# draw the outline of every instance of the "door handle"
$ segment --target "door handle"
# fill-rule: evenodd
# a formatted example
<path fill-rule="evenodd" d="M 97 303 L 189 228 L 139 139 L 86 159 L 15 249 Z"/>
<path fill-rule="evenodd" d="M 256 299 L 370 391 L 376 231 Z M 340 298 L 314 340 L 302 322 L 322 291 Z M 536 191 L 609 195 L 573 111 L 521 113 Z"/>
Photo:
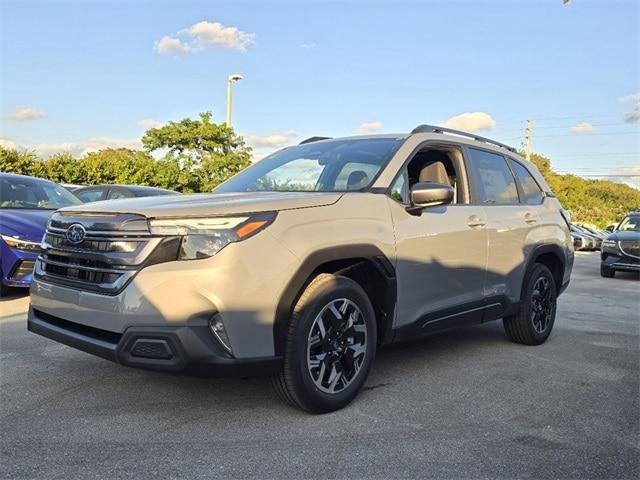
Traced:
<path fill-rule="evenodd" d="M 483 227 L 486 225 L 486 222 L 482 219 L 476 215 L 473 215 L 468 218 L 468 221 L 467 225 L 472 228 Z"/>
<path fill-rule="evenodd" d="M 528 224 L 533 224 L 537 222 L 537 220 L 534 215 L 530 213 L 526 213 L 524 219 L 524 221 Z"/>

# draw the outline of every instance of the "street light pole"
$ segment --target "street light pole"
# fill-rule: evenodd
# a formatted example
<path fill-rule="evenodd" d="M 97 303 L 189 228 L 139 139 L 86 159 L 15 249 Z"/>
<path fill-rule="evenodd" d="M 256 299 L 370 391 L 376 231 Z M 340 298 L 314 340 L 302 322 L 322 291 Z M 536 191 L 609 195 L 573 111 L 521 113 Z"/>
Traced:
<path fill-rule="evenodd" d="M 238 74 L 233 74 L 228 76 L 227 87 L 227 94 L 226 117 L 226 123 L 228 127 L 231 127 L 232 109 L 232 83 L 243 79 L 243 76 Z"/>

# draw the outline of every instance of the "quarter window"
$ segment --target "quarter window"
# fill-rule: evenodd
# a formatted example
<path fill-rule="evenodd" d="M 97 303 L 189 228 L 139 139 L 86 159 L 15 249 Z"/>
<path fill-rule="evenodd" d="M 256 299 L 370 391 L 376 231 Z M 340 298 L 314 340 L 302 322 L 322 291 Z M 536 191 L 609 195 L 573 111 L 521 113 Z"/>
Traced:
<path fill-rule="evenodd" d="M 406 174 L 403 172 L 396 180 L 393 184 L 391 188 L 389 193 L 390 197 L 397 201 L 401 203 L 408 203 L 408 198 L 406 186 Z"/>
<path fill-rule="evenodd" d="M 528 170 L 518 162 L 510 160 L 512 168 L 516 175 L 522 188 L 525 203 L 533 205 L 543 203 L 544 195 L 539 186 Z"/>
<path fill-rule="evenodd" d="M 474 169 L 479 180 L 479 185 L 480 191 L 477 192 L 481 202 L 485 204 L 495 205 L 514 204 L 519 203 L 518 193 L 514 178 L 506 162 L 505 158 L 500 155 L 484 151 L 471 148 L 470 151 L 472 168 Z"/>

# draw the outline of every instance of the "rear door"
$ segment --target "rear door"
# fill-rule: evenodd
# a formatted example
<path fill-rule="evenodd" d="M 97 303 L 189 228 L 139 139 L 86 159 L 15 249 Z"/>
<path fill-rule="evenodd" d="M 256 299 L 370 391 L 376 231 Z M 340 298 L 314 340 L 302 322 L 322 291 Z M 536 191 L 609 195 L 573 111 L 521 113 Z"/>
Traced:
<path fill-rule="evenodd" d="M 509 162 L 505 156 L 491 151 L 469 147 L 468 152 L 475 186 L 473 202 L 484 205 L 486 214 L 488 239 L 489 244 L 487 272 L 485 280 L 484 294 L 488 299 L 493 298 L 502 302 L 506 299 L 513 302 L 519 300 L 530 239 L 528 234 L 539 218 L 534 205 L 528 207 L 520 202 L 521 192 Z"/>

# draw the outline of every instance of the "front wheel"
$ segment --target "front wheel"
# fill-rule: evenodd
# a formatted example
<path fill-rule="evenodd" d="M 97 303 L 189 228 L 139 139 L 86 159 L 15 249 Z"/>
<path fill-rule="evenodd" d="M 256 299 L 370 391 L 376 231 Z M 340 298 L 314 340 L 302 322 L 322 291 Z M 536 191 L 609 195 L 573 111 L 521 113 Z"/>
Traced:
<path fill-rule="evenodd" d="M 549 269 L 544 265 L 535 263 L 526 276 L 520 310 L 516 314 L 503 318 L 503 324 L 508 338 L 514 342 L 529 345 L 538 345 L 546 341 L 552 330 L 556 313 L 557 291 L 555 281 Z"/>
<path fill-rule="evenodd" d="M 604 264 L 601 264 L 600 271 L 602 277 L 609 278 L 613 278 L 615 275 L 615 270 L 612 269 Z"/>
<path fill-rule="evenodd" d="M 296 304 L 287 334 L 283 370 L 273 378 L 274 387 L 280 396 L 291 405 L 313 413 L 324 413 L 342 408 L 354 399 L 365 382 L 374 359 L 376 350 L 377 336 L 374 310 L 367 295 L 358 283 L 346 277 L 320 273 L 307 287 Z"/>
<path fill-rule="evenodd" d="M 2 275 L 2 270 L 0 270 L 0 297 L 5 297 L 8 295 L 9 291 L 9 287 L 5 285 L 2 281 L 3 273 Z"/>

